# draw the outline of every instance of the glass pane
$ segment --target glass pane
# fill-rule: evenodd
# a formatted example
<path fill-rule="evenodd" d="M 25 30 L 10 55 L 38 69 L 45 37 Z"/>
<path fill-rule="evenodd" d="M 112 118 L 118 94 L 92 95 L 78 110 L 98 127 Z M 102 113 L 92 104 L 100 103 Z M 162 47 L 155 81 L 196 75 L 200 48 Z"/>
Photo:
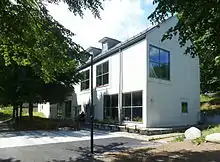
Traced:
<path fill-rule="evenodd" d="M 150 62 L 149 72 L 149 76 L 152 77 L 156 78 L 160 78 L 160 68 L 159 64 Z"/>
<path fill-rule="evenodd" d="M 84 90 L 85 88 L 85 82 L 81 82 L 81 90 Z"/>
<path fill-rule="evenodd" d="M 66 101 L 65 104 L 65 116 L 67 117 L 71 117 L 71 103 L 73 102 L 69 101 Z"/>
<path fill-rule="evenodd" d="M 102 73 L 102 65 L 98 65 L 97 67 L 96 65 L 96 76 L 103 74 Z"/>
<path fill-rule="evenodd" d="M 132 119 L 133 117 L 132 121 L 142 122 L 142 107 L 134 107 L 136 108 L 132 108 Z"/>
<path fill-rule="evenodd" d="M 112 109 L 112 114 L 111 119 L 113 119 L 117 120 L 118 118 L 118 108 L 112 108 L 111 111 Z"/>
<path fill-rule="evenodd" d="M 150 46 L 149 49 L 149 57 L 151 62 L 159 63 L 159 49 L 152 46 Z"/>
<path fill-rule="evenodd" d="M 110 107 L 110 96 L 108 95 L 104 95 L 104 107 Z"/>
<path fill-rule="evenodd" d="M 83 83 L 85 83 L 85 89 L 89 89 L 89 80 L 87 80 Z"/>
<path fill-rule="evenodd" d="M 169 64 L 164 64 L 166 63 L 160 65 L 161 69 L 161 79 L 164 79 L 169 80 L 170 78 Z"/>
<path fill-rule="evenodd" d="M 110 83 L 109 82 L 109 76 L 110 75 L 106 74 L 104 75 L 103 76 L 103 85 Z"/>
<path fill-rule="evenodd" d="M 111 107 L 117 107 L 118 105 L 118 95 L 116 94 L 117 95 L 112 95 L 111 98 Z"/>
<path fill-rule="evenodd" d="M 138 91 L 140 92 L 132 92 L 132 106 L 142 106 L 142 91 Z"/>
<path fill-rule="evenodd" d="M 105 108 L 105 118 L 109 118 L 110 116 L 110 110 L 112 109 L 108 108 Z"/>
<path fill-rule="evenodd" d="M 129 121 L 131 121 L 131 108 L 123 108 L 122 111 L 123 109 L 124 119 L 124 120 Z"/>
<path fill-rule="evenodd" d="M 102 76 L 98 76 L 100 77 L 96 77 L 96 86 L 98 86 L 102 85 Z"/>
<path fill-rule="evenodd" d="M 109 64 L 110 63 L 107 62 L 103 63 L 103 74 L 106 73 L 110 72 L 109 71 Z"/>
<path fill-rule="evenodd" d="M 122 95 L 123 102 L 123 106 L 131 106 L 131 93 L 127 93 Z"/>
<path fill-rule="evenodd" d="M 86 71 L 85 72 L 84 79 L 89 79 L 89 70 L 88 70 Z"/>
<path fill-rule="evenodd" d="M 169 61 L 169 52 L 162 50 L 160 50 L 160 63 L 167 63 L 168 65 Z"/>
<path fill-rule="evenodd" d="M 187 102 L 183 102 L 181 103 L 182 109 L 182 113 L 188 113 L 188 103 Z"/>

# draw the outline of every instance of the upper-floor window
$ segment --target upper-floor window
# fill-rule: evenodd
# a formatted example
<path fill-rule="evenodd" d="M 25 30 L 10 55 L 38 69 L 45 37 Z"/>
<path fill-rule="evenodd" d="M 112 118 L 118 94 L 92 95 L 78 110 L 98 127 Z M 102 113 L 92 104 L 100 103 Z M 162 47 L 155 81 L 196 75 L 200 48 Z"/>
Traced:
<path fill-rule="evenodd" d="M 82 73 L 83 77 L 81 81 L 81 91 L 84 90 L 90 89 L 89 88 L 89 84 L 90 80 L 89 77 L 90 79 L 89 74 L 89 70 L 84 71 Z"/>
<path fill-rule="evenodd" d="M 166 80 L 170 80 L 170 53 L 167 51 L 151 45 L 149 47 L 149 76 L 153 78 L 156 78 Z"/>
<path fill-rule="evenodd" d="M 101 64 L 96 66 L 96 84 L 97 88 L 99 86 L 105 85 L 109 83 L 109 62 L 108 61 Z"/>

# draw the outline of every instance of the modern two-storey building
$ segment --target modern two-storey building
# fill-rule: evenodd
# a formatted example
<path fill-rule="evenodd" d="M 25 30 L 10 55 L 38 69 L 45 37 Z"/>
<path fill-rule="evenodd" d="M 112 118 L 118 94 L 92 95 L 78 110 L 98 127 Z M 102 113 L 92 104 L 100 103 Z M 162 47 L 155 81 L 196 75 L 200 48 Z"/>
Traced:
<path fill-rule="evenodd" d="M 93 79 L 94 99 L 94 108 L 95 118 L 99 120 L 108 119 L 118 120 L 119 113 L 121 113 L 124 123 L 134 123 L 144 127 L 152 127 L 175 126 L 181 125 L 194 124 L 199 121 L 200 103 L 200 81 L 199 60 L 197 57 L 193 58 L 188 55 L 184 55 L 185 48 L 181 48 L 178 43 L 178 36 L 175 36 L 170 40 L 161 41 L 163 35 L 170 27 L 175 25 L 177 21 L 176 17 L 172 17 L 160 24 L 147 29 L 135 36 L 123 42 L 111 38 L 105 37 L 99 41 L 102 45 L 102 49 L 90 47 L 87 51 L 94 55 L 94 59 L 93 78 L 91 76 L 90 62 L 81 68 L 84 78 L 75 88 L 73 95 L 68 97 L 64 103 L 55 105 L 47 105 L 48 109 L 43 105 L 39 105 L 39 108 L 46 109 L 49 113 L 48 117 L 54 117 L 58 114 L 68 117 L 73 117 L 81 111 L 83 111 L 88 114 L 89 110 L 91 80 Z"/>

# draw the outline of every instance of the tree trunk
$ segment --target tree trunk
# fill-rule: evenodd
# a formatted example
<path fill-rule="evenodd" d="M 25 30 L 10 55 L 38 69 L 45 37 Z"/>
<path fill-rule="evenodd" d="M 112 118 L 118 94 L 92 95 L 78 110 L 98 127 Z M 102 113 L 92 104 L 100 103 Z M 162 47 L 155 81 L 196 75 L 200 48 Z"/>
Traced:
<path fill-rule="evenodd" d="M 15 106 L 13 106 L 13 112 L 12 116 L 13 114 L 12 119 L 15 120 L 15 113 L 16 109 L 15 111 Z"/>
<path fill-rule="evenodd" d="M 24 104 L 20 104 L 20 120 L 22 120 L 22 105 Z"/>
<path fill-rule="evenodd" d="M 15 108 L 15 112 L 16 124 L 19 120 L 18 111 L 18 107 L 17 103 L 14 107 Z"/>
<path fill-rule="evenodd" d="M 33 103 L 31 102 L 29 102 L 29 119 L 32 120 L 33 118 Z"/>

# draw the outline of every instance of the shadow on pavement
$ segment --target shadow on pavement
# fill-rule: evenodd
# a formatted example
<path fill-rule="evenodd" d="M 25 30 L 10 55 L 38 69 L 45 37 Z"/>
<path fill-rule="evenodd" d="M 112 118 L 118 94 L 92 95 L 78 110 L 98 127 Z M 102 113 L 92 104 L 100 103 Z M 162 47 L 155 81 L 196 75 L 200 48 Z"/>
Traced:
<path fill-rule="evenodd" d="M 90 132 L 85 130 L 81 130 L 79 131 L 18 131 L 4 132 L 0 132 L 0 137 L 8 138 L 9 137 L 16 137 L 27 136 L 29 138 L 37 138 L 48 137 L 52 138 L 59 137 L 82 137 L 89 136 L 90 134 Z M 107 132 L 94 132 L 94 135 L 106 135 L 110 133 L 106 131 Z"/>
<path fill-rule="evenodd" d="M 133 162 L 131 161 L 140 162 L 144 162 L 142 161 L 151 162 L 159 161 L 162 162 L 166 162 L 170 161 L 175 162 L 181 162 L 185 161 L 190 162 L 220 162 L 220 151 L 210 151 L 194 152 L 186 150 L 182 150 L 174 152 L 165 152 L 167 151 L 155 153 L 148 152 L 153 149 L 148 149 L 138 150 L 133 152 L 120 154 L 121 153 L 115 154 L 111 154 L 105 158 L 111 159 L 109 158 L 111 158 L 113 162 Z"/>
<path fill-rule="evenodd" d="M 20 160 L 16 160 L 12 158 L 5 159 L 1 159 L 0 157 L 0 162 L 22 162 Z"/>

